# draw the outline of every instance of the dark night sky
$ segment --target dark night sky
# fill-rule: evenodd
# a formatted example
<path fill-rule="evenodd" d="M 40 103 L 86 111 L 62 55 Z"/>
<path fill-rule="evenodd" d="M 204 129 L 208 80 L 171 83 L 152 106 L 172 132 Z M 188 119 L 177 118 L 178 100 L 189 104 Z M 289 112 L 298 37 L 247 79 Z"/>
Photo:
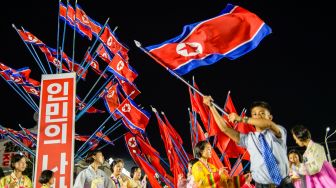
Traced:
<path fill-rule="evenodd" d="M 112 29 L 118 25 L 116 33 L 120 40 L 130 48 L 130 63 L 140 75 L 135 82 L 142 93 L 134 101 L 150 111 L 149 104 L 166 113 L 170 121 L 184 138 L 187 150 L 191 153 L 187 109 L 190 105 L 187 87 L 134 45 L 133 40 L 139 40 L 145 46 L 161 43 L 180 34 L 184 25 L 200 21 L 215 16 L 229 3 L 239 5 L 256 14 L 272 28 L 273 33 L 264 38 L 256 49 L 235 60 L 222 59 L 219 63 L 199 68 L 182 77 L 191 82 L 193 75 L 202 92 L 212 95 L 218 105 L 222 106 L 229 90 L 238 111 L 248 106 L 254 100 L 264 100 L 270 103 L 273 109 L 274 121 L 286 127 L 288 131 L 297 123 L 307 125 L 311 130 L 313 139 L 318 142 L 323 142 L 326 127 L 330 126 L 332 130 L 336 130 L 335 109 L 336 104 L 335 75 L 332 65 L 334 50 L 333 44 L 335 40 L 333 26 L 336 21 L 328 1 L 316 3 L 285 1 L 191 1 L 181 0 L 177 2 L 167 1 L 162 2 L 134 1 L 116 1 L 96 0 L 78 2 L 90 17 L 102 24 L 110 17 L 109 25 Z M 29 52 L 11 25 L 13 23 L 18 27 L 22 26 L 35 35 L 51 47 L 56 47 L 57 21 L 57 12 L 58 4 L 56 0 L 50 1 L 36 0 L 32 1 L 8 1 L 9 5 L 3 6 L 1 12 L 1 29 L 2 41 L 0 47 L 0 61 L 17 69 L 28 65 L 32 70 L 32 78 L 40 80 L 41 73 Z M 2 105 L 0 119 L 1 125 L 18 129 L 18 123 L 28 128 L 33 127 L 33 110 L 2 80 L 0 81 Z M 88 134 L 94 131 L 107 116 L 107 114 L 87 114 L 76 124 L 76 132 L 83 134 Z M 147 128 L 147 133 L 153 146 L 159 150 L 161 155 L 165 155 L 163 143 L 160 137 L 154 113 Z M 80 61 L 90 42 L 76 34 L 76 61 Z M 79 83 L 77 90 L 82 99 L 98 77 L 91 72 L 88 76 L 88 81 Z M 106 148 L 107 155 L 118 156 L 128 155 L 121 138 L 115 147 Z M 67 34 L 65 51 L 69 56 L 72 51 L 72 30 L 68 29 Z M 122 127 L 110 135 L 111 140 L 127 131 Z M 288 147 L 296 146 L 290 134 L 288 137 Z M 336 145 L 332 143 L 330 147 L 335 158 Z M 96 107 L 104 108 L 103 103 L 99 102 Z M 336 136 L 329 139 L 336 140 Z"/>

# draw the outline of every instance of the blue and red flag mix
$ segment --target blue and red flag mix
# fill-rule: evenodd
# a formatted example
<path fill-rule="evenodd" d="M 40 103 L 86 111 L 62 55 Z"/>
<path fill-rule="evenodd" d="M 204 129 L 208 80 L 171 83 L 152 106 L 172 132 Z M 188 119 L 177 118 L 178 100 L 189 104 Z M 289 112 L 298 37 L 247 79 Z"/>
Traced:
<path fill-rule="evenodd" d="M 241 7 L 228 4 L 221 14 L 213 18 L 207 20 L 184 26 L 183 33 L 176 37 L 157 45 L 153 45 L 145 48 L 155 57 L 161 61 L 162 65 L 169 68 L 178 74 L 183 75 L 198 67 L 212 64 L 225 57 L 232 60 L 237 58 L 247 53 L 257 47 L 261 40 L 266 36 L 271 33 L 271 28 L 267 25 L 255 14 Z"/>

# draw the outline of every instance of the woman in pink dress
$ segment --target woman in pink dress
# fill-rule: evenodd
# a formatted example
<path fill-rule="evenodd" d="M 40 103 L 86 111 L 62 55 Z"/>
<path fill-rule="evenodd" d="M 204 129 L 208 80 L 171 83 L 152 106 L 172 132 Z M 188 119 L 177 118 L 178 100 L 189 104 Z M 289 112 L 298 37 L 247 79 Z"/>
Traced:
<path fill-rule="evenodd" d="M 299 170 L 303 164 L 302 163 L 302 156 L 298 151 L 293 149 L 288 152 L 289 168 L 289 175 L 292 180 L 293 184 L 294 184 L 295 188 L 305 188 L 305 184 L 304 181 L 305 177 L 304 176 L 299 174 Z"/>
<path fill-rule="evenodd" d="M 336 173 L 333 167 L 327 160 L 325 151 L 323 146 L 319 144 L 312 141 L 310 131 L 302 125 L 294 126 L 291 131 L 294 139 L 298 145 L 302 147 L 306 147 L 306 150 L 303 155 L 303 164 L 298 170 L 299 174 L 306 175 L 306 188 L 332 188 L 336 187 Z"/>

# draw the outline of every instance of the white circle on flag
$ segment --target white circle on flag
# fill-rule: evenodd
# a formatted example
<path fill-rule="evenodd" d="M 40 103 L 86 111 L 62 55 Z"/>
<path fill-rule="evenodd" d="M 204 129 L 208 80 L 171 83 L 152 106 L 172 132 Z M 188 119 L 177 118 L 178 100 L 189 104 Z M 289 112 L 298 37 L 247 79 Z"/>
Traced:
<path fill-rule="evenodd" d="M 82 16 L 82 20 L 85 24 L 89 24 L 88 17 L 85 15 Z"/>
<path fill-rule="evenodd" d="M 58 66 L 61 64 L 59 60 L 55 58 L 53 61 L 54 64 Z"/>
<path fill-rule="evenodd" d="M 125 112 L 130 112 L 131 110 L 130 104 L 126 103 L 122 108 L 122 111 Z"/>
<path fill-rule="evenodd" d="M 28 34 L 28 39 L 32 42 L 36 42 L 37 40 L 37 38 L 32 36 Z"/>
<path fill-rule="evenodd" d="M 108 97 L 106 98 L 112 98 L 114 95 L 115 91 L 114 90 L 106 96 Z"/>
<path fill-rule="evenodd" d="M 96 63 L 92 62 L 91 63 L 90 65 L 94 68 L 97 69 Z"/>
<path fill-rule="evenodd" d="M 38 93 L 36 89 L 32 88 L 30 88 L 30 90 L 33 94 L 38 95 Z"/>
<path fill-rule="evenodd" d="M 17 77 L 16 79 L 14 76 L 10 75 L 11 81 L 12 79 L 15 83 L 19 83 L 21 80 L 21 78 Z"/>
<path fill-rule="evenodd" d="M 136 147 L 137 143 L 136 145 L 135 137 L 131 137 L 128 141 L 128 145 L 131 147 Z"/>
<path fill-rule="evenodd" d="M 107 45 L 110 46 L 112 45 L 112 36 L 110 36 L 107 41 Z"/>
<path fill-rule="evenodd" d="M 124 64 L 124 62 L 123 61 L 119 61 L 117 65 L 117 69 L 119 72 L 122 68 L 123 70 Z"/>
<path fill-rule="evenodd" d="M 196 42 L 192 42 L 190 43 L 179 43 L 176 48 L 176 52 L 181 55 L 187 57 L 194 56 L 200 54 L 202 54 L 203 50 L 203 48 L 201 44 Z"/>

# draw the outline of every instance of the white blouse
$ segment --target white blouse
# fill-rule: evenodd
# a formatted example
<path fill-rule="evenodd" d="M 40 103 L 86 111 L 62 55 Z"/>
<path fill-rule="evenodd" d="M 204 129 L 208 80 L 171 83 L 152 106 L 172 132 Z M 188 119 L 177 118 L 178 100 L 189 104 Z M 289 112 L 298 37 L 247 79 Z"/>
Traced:
<path fill-rule="evenodd" d="M 314 143 L 311 139 L 306 150 L 303 155 L 303 166 L 302 164 L 298 172 L 302 175 L 312 175 L 316 174 L 320 171 L 322 167 L 324 162 L 328 160 L 327 159 L 325 151 L 323 146 L 317 143 Z"/>

